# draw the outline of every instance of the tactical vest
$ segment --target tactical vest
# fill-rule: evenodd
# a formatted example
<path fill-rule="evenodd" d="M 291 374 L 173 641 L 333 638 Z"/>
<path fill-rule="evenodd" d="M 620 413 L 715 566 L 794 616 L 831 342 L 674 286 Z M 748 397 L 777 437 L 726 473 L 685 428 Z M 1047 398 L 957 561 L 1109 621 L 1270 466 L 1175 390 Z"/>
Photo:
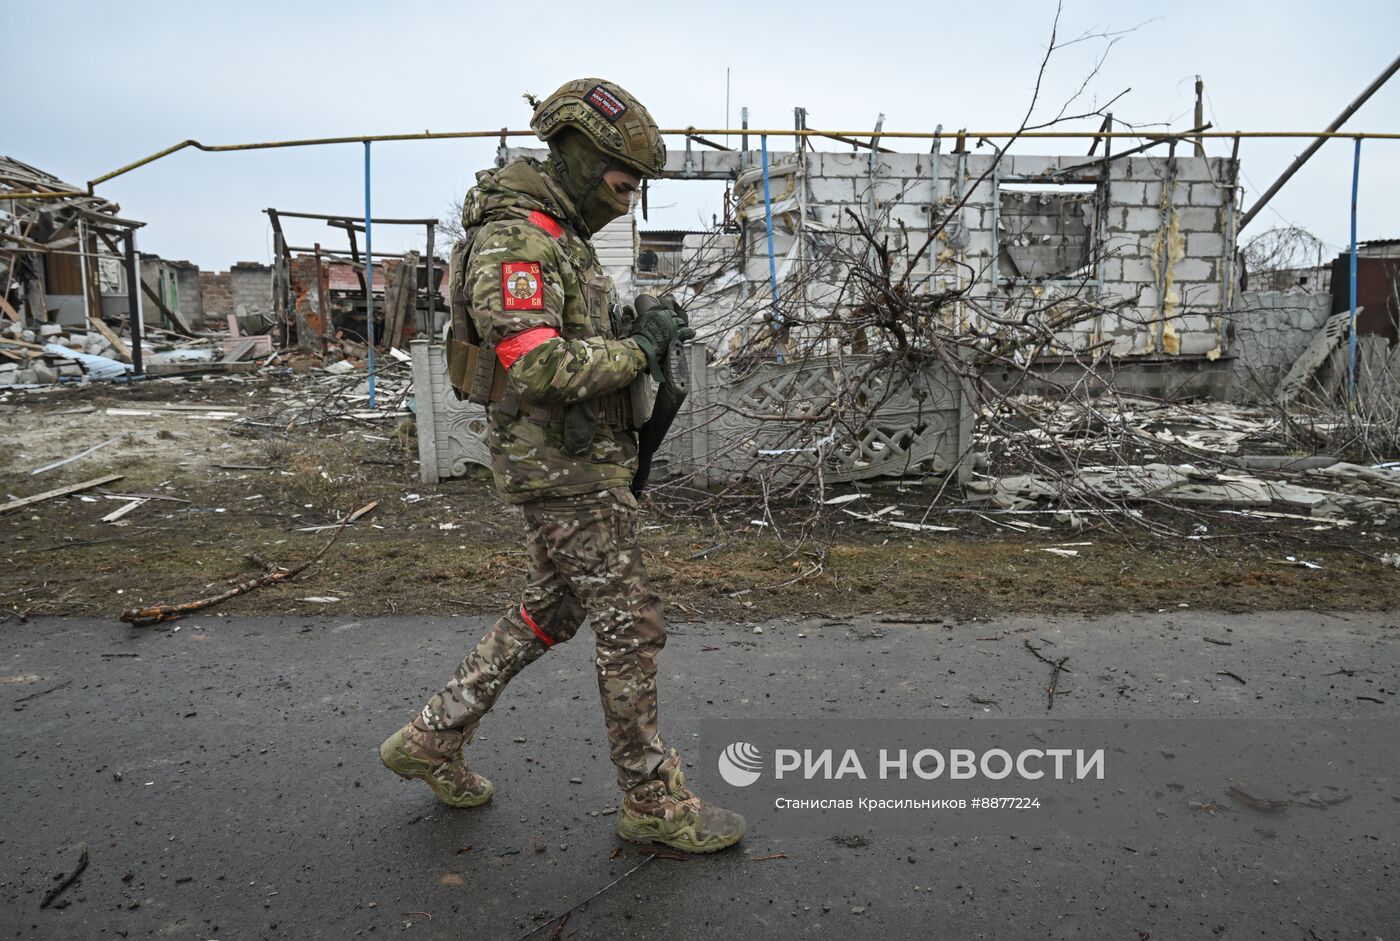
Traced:
<path fill-rule="evenodd" d="M 479 332 L 470 311 L 465 282 L 476 237 L 484 224 L 468 228 L 452 248 L 449 271 L 449 296 L 451 316 L 446 351 L 450 383 L 456 398 L 498 410 L 507 417 L 513 418 L 522 413 L 539 424 L 563 423 L 565 406 L 559 403 L 534 403 L 523 401 L 514 386 L 508 382 L 508 373 L 497 357 L 494 345 L 486 342 Z M 587 400 L 596 420 L 611 427 L 639 430 L 651 410 L 645 374 L 641 373 L 626 389 Z M 614 316 L 612 326 L 616 338 L 622 338 L 622 324 Z M 589 307 L 600 303 L 600 299 L 588 298 Z"/>

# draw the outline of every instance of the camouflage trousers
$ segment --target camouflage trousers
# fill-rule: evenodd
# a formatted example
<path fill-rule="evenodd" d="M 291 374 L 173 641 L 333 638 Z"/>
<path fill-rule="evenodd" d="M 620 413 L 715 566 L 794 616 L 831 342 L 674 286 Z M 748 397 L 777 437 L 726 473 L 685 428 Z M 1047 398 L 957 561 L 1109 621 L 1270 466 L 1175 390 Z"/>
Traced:
<path fill-rule="evenodd" d="M 596 636 L 596 667 L 610 751 L 623 790 L 653 778 L 667 751 L 658 731 L 656 677 L 658 656 L 667 640 L 660 599 L 650 588 L 638 542 L 638 505 L 630 490 L 619 488 L 598 493 L 533 501 L 522 505 L 527 524 L 531 566 L 521 605 L 512 607 L 497 621 L 461 663 L 450 682 L 422 710 L 422 720 L 433 729 L 462 731 L 470 743 L 480 720 L 514 676 L 554 645 L 571 639 L 587 616 Z"/>

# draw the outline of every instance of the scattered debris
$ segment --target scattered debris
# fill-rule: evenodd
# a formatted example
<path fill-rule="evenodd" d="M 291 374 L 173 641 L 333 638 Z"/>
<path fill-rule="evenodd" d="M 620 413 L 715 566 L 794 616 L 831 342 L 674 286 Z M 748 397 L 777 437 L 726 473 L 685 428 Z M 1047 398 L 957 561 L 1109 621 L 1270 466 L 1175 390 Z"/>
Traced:
<path fill-rule="evenodd" d="M 23 711 L 24 706 L 22 704 L 32 700 L 72 685 L 72 681 L 69 680 L 38 692 L 14 700 L 14 705 L 15 711 Z"/>
<path fill-rule="evenodd" d="M 118 438 L 110 438 L 79 453 L 64 459 L 47 464 L 30 471 L 31 477 L 63 466 L 85 457 L 119 440 Z"/>
<path fill-rule="evenodd" d="M 1038 660 L 1051 666 L 1052 670 L 1047 689 L 1047 710 L 1052 710 L 1059 677 L 1062 672 L 1073 672 L 1064 665 L 1069 660 L 1068 656 L 1060 657 L 1053 661 L 1046 657 L 1035 647 L 1031 644 L 1028 638 L 1023 638 L 1023 644 Z"/>
<path fill-rule="evenodd" d="M 634 866 L 581 901 L 563 912 L 549 918 L 533 929 L 520 936 L 516 941 L 522 941 L 535 935 L 547 927 L 562 919 L 566 919 L 573 913 L 632 875 L 654 859 L 659 854 L 652 852 Z"/>
<path fill-rule="evenodd" d="M 79 844 L 79 860 L 74 870 L 63 879 L 60 883 L 49 890 L 43 898 L 40 904 L 41 909 L 47 908 L 69 888 L 76 883 L 87 867 L 89 862 L 89 849 L 85 841 Z"/>

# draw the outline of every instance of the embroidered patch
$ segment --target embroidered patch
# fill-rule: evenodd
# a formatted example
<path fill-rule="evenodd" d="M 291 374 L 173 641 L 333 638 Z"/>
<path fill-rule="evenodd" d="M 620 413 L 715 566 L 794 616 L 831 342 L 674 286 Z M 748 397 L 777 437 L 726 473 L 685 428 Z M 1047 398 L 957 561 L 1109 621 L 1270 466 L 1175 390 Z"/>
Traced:
<path fill-rule="evenodd" d="M 516 311 L 543 310 L 544 300 L 541 267 L 540 262 L 503 262 L 502 269 L 503 305 L 505 310 Z"/>
<path fill-rule="evenodd" d="M 616 97 L 601 85 L 597 85 L 586 95 L 585 100 L 610 122 L 615 122 L 628 108 Z"/>

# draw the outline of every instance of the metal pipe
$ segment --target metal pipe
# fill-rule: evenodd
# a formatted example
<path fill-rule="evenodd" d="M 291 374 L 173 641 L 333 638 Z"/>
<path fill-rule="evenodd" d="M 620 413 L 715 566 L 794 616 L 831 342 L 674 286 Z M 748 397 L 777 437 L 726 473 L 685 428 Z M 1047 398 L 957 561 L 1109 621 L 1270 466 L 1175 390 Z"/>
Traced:
<path fill-rule="evenodd" d="M 371 141 L 367 140 L 364 143 L 364 197 L 365 205 L 364 214 L 366 249 L 366 329 L 368 356 L 367 360 L 368 404 L 369 409 L 376 409 L 375 370 L 375 345 L 374 326 L 372 241 L 371 186 Z"/>
<path fill-rule="evenodd" d="M 224 145 L 206 145 L 194 140 L 188 140 L 90 180 L 86 190 L 0 192 L 0 201 L 52 199 L 92 196 L 94 187 L 187 147 L 206 152 L 228 152 L 335 144 L 534 136 L 532 131 L 495 130 L 460 132 L 428 132 L 411 134 L 356 136 L 277 141 Z M 1127 131 L 1009 131 L 965 132 L 965 136 L 975 139 L 1039 139 L 1148 138 L 1155 141 L 1226 138 L 1267 139 L 1310 138 L 1324 140 L 1336 137 L 1354 139 L 1400 140 L 1400 132 L 1206 131 L 1155 134 Z M 661 130 L 662 135 L 720 135 L 740 133 L 746 145 L 748 134 L 794 135 L 804 137 L 852 138 L 870 134 L 865 130 L 769 129 L 684 128 Z M 908 140 L 929 140 L 933 135 L 929 132 L 882 131 L 881 138 Z"/>
<path fill-rule="evenodd" d="M 346 215 L 334 215 L 267 209 L 265 213 L 275 213 L 279 216 L 284 217 L 340 222 L 359 222 L 359 218 Z M 430 224 L 437 225 L 438 219 L 400 219 L 376 218 L 371 221 L 377 224 L 426 225 Z"/>
<path fill-rule="evenodd" d="M 1357 250 L 1357 222 L 1361 139 L 1355 140 L 1350 215 L 1349 302 L 1350 306 L 1350 374 L 1349 378 L 1350 398 L 1355 403 L 1357 391 L 1358 343 L 1357 330 L 1357 283 L 1358 273 Z"/>
<path fill-rule="evenodd" d="M 1240 225 L 1240 230 L 1246 227 L 1249 223 L 1270 200 L 1322 145 L 1328 137 L 1333 135 L 1356 111 L 1400 69 L 1400 56 L 1397 56 L 1377 78 L 1350 104 L 1340 113 L 1322 134 L 1297 157 L 1251 208 L 1245 215 Z"/>
<path fill-rule="evenodd" d="M 348 249 L 338 249 L 321 246 L 320 251 L 322 255 L 327 257 L 332 256 L 353 258 L 357 266 L 364 252 L 353 252 Z M 315 246 L 297 246 L 287 245 L 286 252 L 313 253 L 317 250 Z M 374 257 L 383 258 L 403 258 L 403 252 L 384 251 L 374 253 Z"/>
<path fill-rule="evenodd" d="M 1203 95 L 1204 89 L 1204 84 L 1200 75 L 1195 76 L 1195 93 L 1194 122 L 1196 127 L 1201 127 L 1204 123 Z M 1203 140 L 1197 135 L 1195 145 L 1195 156 L 1200 157 L 1206 157 Z"/>
<path fill-rule="evenodd" d="M 760 137 L 761 143 L 762 175 L 764 188 L 765 212 L 765 219 L 772 303 L 773 307 L 771 324 L 774 332 L 775 360 L 780 363 L 784 362 L 780 341 L 781 335 L 781 321 L 779 313 L 779 295 L 777 279 L 774 242 L 767 142 L 767 134 Z"/>

